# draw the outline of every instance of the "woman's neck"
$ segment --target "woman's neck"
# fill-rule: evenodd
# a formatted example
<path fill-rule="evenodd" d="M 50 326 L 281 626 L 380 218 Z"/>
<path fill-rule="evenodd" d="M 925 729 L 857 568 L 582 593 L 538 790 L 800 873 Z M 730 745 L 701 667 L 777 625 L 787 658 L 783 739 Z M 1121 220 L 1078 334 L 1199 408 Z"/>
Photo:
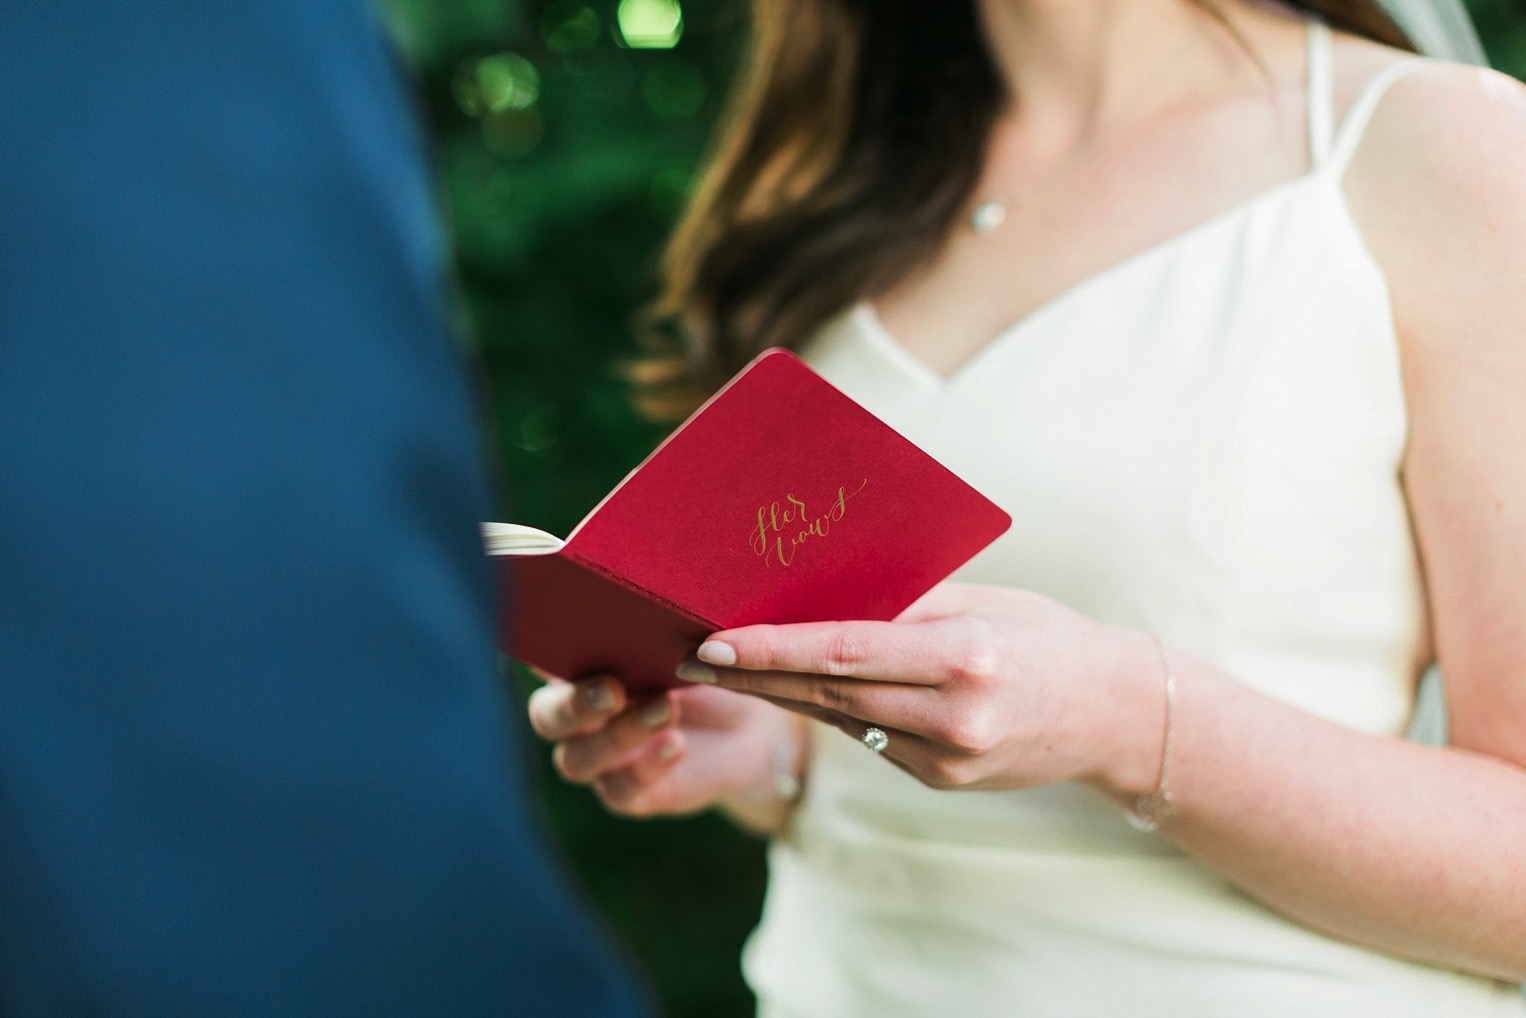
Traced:
<path fill-rule="evenodd" d="M 1011 98 L 1011 112 L 1019 116 L 1036 144 L 1066 145 L 1109 122 L 1137 117 L 1255 72 L 1234 38 L 1208 11 L 1189 0 L 976 0 L 979 17 L 990 51 Z M 1226 15 L 1239 21 L 1252 12 L 1239 0 L 1223 2 Z"/>

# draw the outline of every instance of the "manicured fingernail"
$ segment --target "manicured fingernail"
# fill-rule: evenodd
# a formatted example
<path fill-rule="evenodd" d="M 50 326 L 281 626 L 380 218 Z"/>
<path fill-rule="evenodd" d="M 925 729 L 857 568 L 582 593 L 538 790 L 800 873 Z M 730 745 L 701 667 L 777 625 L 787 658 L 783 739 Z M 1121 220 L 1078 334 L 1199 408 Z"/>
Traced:
<path fill-rule="evenodd" d="M 729 644 L 717 641 L 709 641 L 702 644 L 698 649 L 696 653 L 701 660 L 710 664 L 725 667 L 735 665 L 738 661 L 736 650 Z"/>
<path fill-rule="evenodd" d="M 600 713 L 607 712 L 615 706 L 615 697 L 613 692 L 606 684 L 598 684 L 590 688 L 585 695 L 586 702 L 590 708 Z"/>
<path fill-rule="evenodd" d="M 676 674 L 679 678 L 690 682 L 712 684 L 718 680 L 714 669 L 702 663 L 686 660 L 677 667 Z"/>
<path fill-rule="evenodd" d="M 676 738 L 666 738 L 659 745 L 657 752 L 658 759 L 666 761 L 671 760 L 679 754 L 680 750 L 680 744 Z"/>
<path fill-rule="evenodd" d="M 665 697 L 648 704 L 642 708 L 638 716 L 642 724 L 649 729 L 656 729 L 665 725 L 672 715 L 672 706 L 669 700 Z"/>

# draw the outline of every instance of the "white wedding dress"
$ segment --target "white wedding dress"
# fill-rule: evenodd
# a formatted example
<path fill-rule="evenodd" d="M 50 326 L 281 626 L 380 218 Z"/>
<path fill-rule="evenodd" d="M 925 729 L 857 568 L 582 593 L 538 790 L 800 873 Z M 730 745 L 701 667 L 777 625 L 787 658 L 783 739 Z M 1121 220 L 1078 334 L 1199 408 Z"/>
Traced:
<path fill-rule="evenodd" d="M 1422 585 L 1398 473 L 1408 425 L 1386 283 L 1351 220 L 1340 181 L 1382 92 L 1418 60 L 1374 79 L 1332 131 L 1329 33 L 1317 24 L 1310 32 L 1308 115 L 1314 164 L 1308 172 L 1080 283 L 1013 326 L 952 378 L 940 378 L 902 350 L 864 304 L 826 328 L 805 353 L 821 373 L 995 500 L 1013 515 L 1013 529 L 961 572 L 960 579 L 1033 589 L 1099 620 L 1145 628 L 1274 697 L 1367 733 L 1402 734 L 1413 711 L 1424 626 Z M 1418 1018 L 1526 1015 L 1516 987 L 1412 962 L 1327 938 L 1253 901 L 1160 837 L 1131 830 L 1117 805 L 1078 785 L 1011 793 L 933 792 L 836 731 L 816 730 L 807 793 L 789 836 L 773 845 L 767 905 L 743 961 L 766 1018 L 932 1018 L 936 1016 Z"/>

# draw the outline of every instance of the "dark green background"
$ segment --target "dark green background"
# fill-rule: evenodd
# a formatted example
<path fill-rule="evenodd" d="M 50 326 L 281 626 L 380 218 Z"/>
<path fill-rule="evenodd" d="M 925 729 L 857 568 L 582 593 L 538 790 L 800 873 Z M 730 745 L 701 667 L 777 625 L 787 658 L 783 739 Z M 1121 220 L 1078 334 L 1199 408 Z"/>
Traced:
<path fill-rule="evenodd" d="M 654 292 L 654 258 L 686 194 L 726 90 L 745 25 L 745 6 L 735 0 L 682 0 L 683 33 L 672 49 L 630 49 L 618 37 L 617 0 L 392 0 L 394 21 L 419 78 L 423 106 L 439 146 L 441 180 L 458 257 L 464 326 L 486 371 L 485 401 L 496 451 L 512 487 L 512 519 L 563 535 L 661 436 L 630 413 L 611 363 L 634 350 L 633 313 Z M 635 823 L 608 817 L 589 794 L 557 782 L 542 751 L 539 759 L 548 812 L 587 888 L 649 973 L 673 1018 L 715 1018 L 752 1013 L 738 970 L 740 943 L 757 918 L 764 878 L 761 845 L 713 817 Z M 1526 68 L 1526 7 L 1521 0 L 1481 0 L 1471 5 L 1495 65 L 1518 75 Z"/>

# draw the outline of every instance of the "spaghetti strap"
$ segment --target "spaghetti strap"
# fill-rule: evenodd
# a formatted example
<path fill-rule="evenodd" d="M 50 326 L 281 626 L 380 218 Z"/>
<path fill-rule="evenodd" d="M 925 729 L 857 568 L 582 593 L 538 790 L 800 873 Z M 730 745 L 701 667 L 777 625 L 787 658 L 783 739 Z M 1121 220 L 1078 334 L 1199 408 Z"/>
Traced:
<path fill-rule="evenodd" d="M 1374 76 L 1362 89 L 1352 104 L 1336 132 L 1332 151 L 1326 164 L 1336 176 L 1343 176 L 1353 157 L 1367 126 L 1384 94 L 1394 83 L 1431 61 L 1427 58 L 1418 57 L 1394 65 Z"/>
<path fill-rule="evenodd" d="M 1311 169 L 1318 169 L 1328 158 L 1332 139 L 1333 97 L 1330 30 L 1324 22 L 1316 18 L 1311 18 L 1307 28 L 1306 115 Z"/>

